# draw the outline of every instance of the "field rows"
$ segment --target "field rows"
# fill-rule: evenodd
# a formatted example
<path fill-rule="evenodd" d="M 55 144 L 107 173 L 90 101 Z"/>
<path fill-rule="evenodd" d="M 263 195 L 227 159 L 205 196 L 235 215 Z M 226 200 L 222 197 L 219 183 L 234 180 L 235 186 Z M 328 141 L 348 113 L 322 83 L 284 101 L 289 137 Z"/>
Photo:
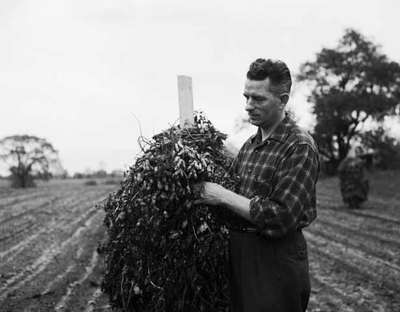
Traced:
<path fill-rule="evenodd" d="M 10 206 L 13 212 L 3 219 L 0 234 L 0 241 L 12 228 L 19 229 L 17 235 L 3 240 L 0 251 L 0 311 L 94 311 L 96 307 L 101 308 L 108 306 L 105 298 L 100 298 L 101 260 L 97 252 L 97 245 L 104 235 L 104 229 L 102 225 L 104 213 L 94 205 L 101 201 L 114 187 L 106 186 L 86 187 L 82 185 L 65 185 L 67 188 L 59 188 L 59 194 L 48 194 L 43 198 L 29 199 L 30 205 L 21 205 L 22 201 L 16 201 Z M 34 226 L 27 227 L 21 220 L 33 220 Z M 21 227 L 25 230 L 20 232 Z"/>
<path fill-rule="evenodd" d="M 400 311 L 400 299 L 398 295 L 400 291 L 400 226 L 399 219 L 400 215 L 399 206 L 400 199 L 395 186 L 400 184 L 400 176 L 396 175 L 390 184 L 386 181 L 385 176 L 380 173 L 370 177 L 371 193 L 362 210 L 348 210 L 343 204 L 341 200 L 338 180 L 333 178 L 320 181 L 317 189 L 318 209 L 318 219 L 304 232 L 308 243 L 310 262 L 310 272 L 313 288 L 309 311 L 315 312 L 320 311 L 388 311 L 392 312 Z"/>
<path fill-rule="evenodd" d="M 99 290 L 102 273 L 102 258 L 96 251 L 98 243 L 103 238 L 105 229 L 102 224 L 104 212 L 94 206 L 116 187 L 101 184 L 90 187 L 74 181 L 43 185 L 25 194 L 15 191 L 8 197 L 0 191 L 0 311 L 83 311 L 88 312 L 111 311 L 105 295 Z M 308 312 L 335 311 L 363 312 L 374 311 L 400 311 L 400 300 L 398 296 L 400 289 L 400 235 L 398 199 L 395 187 L 385 184 L 384 176 L 378 178 L 372 183 L 373 191 L 364 210 L 349 211 L 341 203 L 337 180 L 333 178 L 320 181 L 318 188 L 318 219 L 304 231 L 308 244 L 312 290 Z M 392 183 L 400 182 L 400 177 Z M 386 188 L 381 193 L 379 187 Z"/>

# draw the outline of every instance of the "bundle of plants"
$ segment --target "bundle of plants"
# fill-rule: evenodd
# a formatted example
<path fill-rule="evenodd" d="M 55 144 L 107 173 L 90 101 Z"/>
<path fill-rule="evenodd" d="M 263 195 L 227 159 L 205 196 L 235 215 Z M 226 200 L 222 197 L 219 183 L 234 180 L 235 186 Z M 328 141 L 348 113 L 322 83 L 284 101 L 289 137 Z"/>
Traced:
<path fill-rule="evenodd" d="M 224 151 L 224 142 L 226 135 L 218 131 L 200 112 L 194 116 L 194 125 L 189 128 L 172 127 L 147 141 L 142 154 L 128 170 L 119 190 L 111 194 L 104 205 L 106 216 L 104 222 L 108 230 L 108 238 L 103 247 L 105 258 L 105 272 L 101 288 L 109 295 L 112 306 L 127 311 L 227 311 L 229 306 L 228 271 L 228 237 L 227 222 L 232 223 L 241 221 L 226 208 L 202 205 L 193 205 L 193 201 L 199 196 L 194 185 L 202 181 L 208 181 L 218 183 L 229 189 L 236 191 L 238 179 L 230 175 L 229 170 L 232 160 Z"/>

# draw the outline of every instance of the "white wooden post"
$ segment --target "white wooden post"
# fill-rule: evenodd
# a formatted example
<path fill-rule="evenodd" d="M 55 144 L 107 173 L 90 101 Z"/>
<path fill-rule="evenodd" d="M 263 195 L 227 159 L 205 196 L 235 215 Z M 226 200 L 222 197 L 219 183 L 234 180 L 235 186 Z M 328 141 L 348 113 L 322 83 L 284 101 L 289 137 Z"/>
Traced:
<path fill-rule="evenodd" d="M 178 75 L 178 91 L 179 103 L 180 121 L 180 125 L 182 128 L 191 126 L 194 124 L 193 115 L 193 100 L 192 81 L 192 77 L 182 75 Z"/>

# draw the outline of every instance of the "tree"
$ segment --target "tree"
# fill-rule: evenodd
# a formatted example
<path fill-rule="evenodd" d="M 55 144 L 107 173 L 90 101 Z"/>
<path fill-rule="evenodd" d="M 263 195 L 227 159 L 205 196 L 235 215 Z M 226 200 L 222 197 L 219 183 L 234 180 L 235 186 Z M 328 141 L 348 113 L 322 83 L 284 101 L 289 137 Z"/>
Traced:
<path fill-rule="evenodd" d="M 352 29 L 347 29 L 335 49 L 324 48 L 318 53 L 314 61 L 302 64 L 297 79 L 311 85 L 312 91 L 307 100 L 312 103 L 313 112 L 316 116 L 316 124 L 314 128 L 314 136 L 319 146 L 320 153 L 326 157 L 335 171 L 338 165 L 347 155 L 350 149 L 351 140 L 360 135 L 361 125 L 368 119 L 381 122 L 385 116 L 399 114 L 400 84 L 400 65 L 396 62 L 389 60 L 387 56 L 380 52 L 380 47 L 367 39 L 360 33 Z"/>
<path fill-rule="evenodd" d="M 15 187 L 26 187 L 35 186 L 34 178 L 46 177 L 47 179 L 51 174 L 50 169 L 52 165 L 59 164 L 58 153 L 50 143 L 44 139 L 35 136 L 25 135 L 14 135 L 3 138 L 0 142 L 0 159 L 4 161 L 8 164 L 11 173 L 12 185 Z"/>
<path fill-rule="evenodd" d="M 381 126 L 376 129 L 367 131 L 361 134 L 361 142 L 363 146 L 375 152 L 377 160 L 376 161 L 376 167 L 384 170 L 389 169 L 400 169 L 400 143 L 394 138 L 388 135 L 386 130 Z"/>

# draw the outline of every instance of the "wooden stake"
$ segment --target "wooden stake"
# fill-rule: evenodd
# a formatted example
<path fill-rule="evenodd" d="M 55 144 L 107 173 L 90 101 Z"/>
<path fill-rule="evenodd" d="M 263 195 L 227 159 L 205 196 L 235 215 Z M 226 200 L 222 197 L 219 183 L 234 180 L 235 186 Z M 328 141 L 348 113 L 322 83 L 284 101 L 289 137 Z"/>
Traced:
<path fill-rule="evenodd" d="M 192 81 L 192 77 L 182 75 L 178 75 L 178 91 L 179 103 L 180 121 L 180 125 L 182 128 L 191 126 L 194 124 L 193 115 L 193 100 Z"/>

